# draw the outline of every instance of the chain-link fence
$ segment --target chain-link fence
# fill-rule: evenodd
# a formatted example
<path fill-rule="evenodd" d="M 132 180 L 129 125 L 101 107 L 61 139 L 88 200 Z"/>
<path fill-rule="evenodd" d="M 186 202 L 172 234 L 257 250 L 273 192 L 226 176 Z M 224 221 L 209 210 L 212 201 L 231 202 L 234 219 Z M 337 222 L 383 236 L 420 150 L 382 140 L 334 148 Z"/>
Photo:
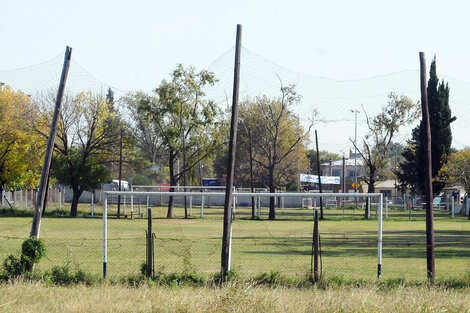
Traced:
<path fill-rule="evenodd" d="M 312 256 L 313 213 L 312 207 L 292 206 L 276 207 L 276 220 L 268 220 L 269 206 L 261 200 L 260 218 L 251 219 L 252 213 L 251 198 L 238 197 L 232 228 L 232 250 L 231 259 L 232 269 L 244 277 L 253 277 L 274 271 L 291 278 L 304 278 L 311 274 Z M 205 213 L 201 219 L 201 197 L 194 196 L 192 203 L 192 214 L 188 219 L 184 219 L 183 197 L 175 197 L 174 219 L 166 219 L 166 202 L 158 203 L 160 195 L 149 197 L 148 205 L 152 209 L 154 240 L 154 264 L 156 272 L 170 273 L 188 271 L 209 276 L 220 271 L 222 237 L 223 209 L 212 196 L 212 204 L 206 204 L 203 209 Z M 323 209 L 324 219 L 319 222 L 320 246 L 320 268 L 324 279 L 334 279 L 375 281 L 377 276 L 378 230 L 378 220 L 375 215 L 376 201 L 371 201 L 371 219 L 364 219 L 363 204 L 367 207 L 367 200 L 356 208 L 351 206 L 328 206 Z M 91 203 L 79 205 L 79 218 L 72 218 L 56 213 L 43 216 L 41 228 L 41 236 L 48 250 L 46 259 L 40 262 L 37 268 L 45 271 L 56 265 L 70 264 L 98 276 L 102 276 L 103 248 L 103 205 L 95 205 L 93 218 L 91 214 Z M 425 212 L 415 210 L 411 219 L 403 208 L 389 208 L 386 218 L 384 202 L 382 279 L 426 280 L 426 257 Z M 108 208 L 107 247 L 108 277 L 119 278 L 139 274 L 146 259 L 147 201 L 145 196 L 134 196 L 134 206 L 141 202 L 141 218 L 137 215 L 117 218 L 117 203 L 109 203 Z M 470 225 L 464 215 L 455 214 L 453 219 L 450 211 L 441 210 L 435 215 L 436 273 L 438 279 L 457 279 L 467 276 L 470 270 Z M 0 221 L 0 258 L 4 259 L 9 254 L 19 252 L 22 241 L 28 237 L 32 219 L 32 209 L 27 209 L 31 217 L 3 215 Z"/>

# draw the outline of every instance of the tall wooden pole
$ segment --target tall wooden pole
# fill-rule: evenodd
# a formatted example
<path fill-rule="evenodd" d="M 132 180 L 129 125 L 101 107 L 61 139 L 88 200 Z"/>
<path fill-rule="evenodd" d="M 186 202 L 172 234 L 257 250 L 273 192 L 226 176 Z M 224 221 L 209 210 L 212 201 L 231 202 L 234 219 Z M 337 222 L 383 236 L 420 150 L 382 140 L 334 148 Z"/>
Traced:
<path fill-rule="evenodd" d="M 232 110 L 230 136 L 228 156 L 227 177 L 224 210 L 223 237 L 221 259 L 221 266 L 222 274 L 225 278 L 225 275 L 230 269 L 231 240 L 232 224 L 232 192 L 234 176 L 234 169 L 236 149 L 236 145 L 238 122 L 238 107 L 239 91 L 240 69 L 241 39 L 242 27 L 239 23 L 237 27 L 235 54 L 234 76 L 233 95 Z"/>
<path fill-rule="evenodd" d="M 320 168 L 320 161 L 319 154 L 318 141 L 317 130 L 315 130 L 316 149 L 317 159 L 317 164 L 318 178 L 319 192 L 322 193 L 321 175 Z M 323 220 L 323 206 L 322 197 L 320 197 L 320 219 Z"/>
<path fill-rule="evenodd" d="M 153 246 L 153 240 L 152 219 L 152 209 L 148 207 L 148 212 L 147 216 L 148 222 L 147 245 L 147 254 L 146 252 L 147 258 L 146 262 L 147 264 L 147 270 L 146 275 L 147 277 L 151 277 L 153 273 L 153 253 L 154 255 Z"/>
<path fill-rule="evenodd" d="M 318 257 L 319 253 L 319 248 L 318 217 L 318 210 L 315 206 L 314 211 L 314 224 L 313 231 L 312 252 L 312 258 L 311 263 L 314 263 L 313 264 L 313 280 L 314 282 L 318 282 L 319 276 L 319 268 L 318 270 L 319 264 L 318 260 L 319 261 Z M 312 264 L 311 265 L 311 270 L 312 268 Z M 312 272 L 311 275 L 312 276 Z"/>
<path fill-rule="evenodd" d="M 249 139 L 250 159 L 250 181 L 251 193 L 254 193 L 254 188 L 253 169 L 253 161 L 252 134 L 251 129 L 248 130 L 249 135 Z M 255 198 L 253 197 L 251 197 L 252 211 L 252 219 L 255 219 Z"/>
<path fill-rule="evenodd" d="M 426 67 L 425 54 L 421 52 L 419 53 L 420 61 L 420 79 L 421 93 L 422 115 L 422 119 L 424 123 L 426 132 L 426 137 L 425 164 L 426 168 L 425 185 L 426 192 L 425 196 L 426 210 L 426 232 L 427 254 L 427 276 L 430 281 L 433 282 L 435 277 L 434 246 L 433 214 L 433 200 L 432 177 L 432 166 L 431 145 L 432 141 L 431 134 L 429 116 L 429 111 L 427 95 L 426 78 Z"/>
<path fill-rule="evenodd" d="M 63 67 L 58 90 L 56 100 L 54 113 L 50 129 L 41 175 L 40 183 L 37 195 L 37 198 L 30 235 L 32 237 L 39 238 L 42 212 L 42 205 L 45 199 L 45 192 L 49 175 L 55 140 L 61 107 L 66 82 L 71 60 L 72 48 L 67 46 L 66 48 Z"/>

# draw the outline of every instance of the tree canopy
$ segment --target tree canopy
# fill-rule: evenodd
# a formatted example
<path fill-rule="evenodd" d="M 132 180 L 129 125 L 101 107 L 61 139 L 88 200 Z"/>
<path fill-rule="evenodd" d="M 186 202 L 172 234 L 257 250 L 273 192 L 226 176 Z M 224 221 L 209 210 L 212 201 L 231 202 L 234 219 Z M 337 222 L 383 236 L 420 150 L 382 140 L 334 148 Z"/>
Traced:
<path fill-rule="evenodd" d="M 369 131 L 365 136 L 361 147 L 357 147 L 366 166 L 367 174 L 365 180 L 368 185 L 368 192 L 372 194 L 375 190 L 374 186 L 380 173 L 386 166 L 387 158 L 392 141 L 399 128 L 412 122 L 417 118 L 418 112 L 418 105 L 414 103 L 406 96 L 399 96 L 394 93 L 390 93 L 388 103 L 384 106 L 379 114 L 371 118 L 365 112 L 367 124 Z"/>
<path fill-rule="evenodd" d="M 427 92 L 430 123 L 431 135 L 431 151 L 432 163 L 433 193 L 438 194 L 442 189 L 445 183 L 438 179 L 438 173 L 442 166 L 446 164 L 447 158 L 451 151 L 452 135 L 450 124 L 457 119 L 452 116 L 449 104 L 449 85 L 443 81 L 439 82 L 436 69 L 436 59 L 435 57 L 430 66 L 430 77 L 428 81 Z M 422 120 L 419 125 L 413 130 L 412 137 L 408 142 L 408 146 L 403 153 L 404 160 L 400 165 L 400 173 L 399 178 L 402 184 L 413 186 L 414 189 L 424 193 L 425 188 L 424 184 L 425 180 L 425 157 L 426 137 L 424 124 Z"/>
<path fill-rule="evenodd" d="M 197 73 L 193 67 L 185 68 L 179 63 L 173 71 L 169 80 L 163 80 L 155 90 L 153 95 L 142 96 L 136 94 L 139 114 L 143 114 L 147 119 L 147 123 L 153 123 L 152 130 L 157 135 L 152 141 L 159 140 L 159 145 L 167 155 L 169 169 L 170 185 L 175 186 L 182 178 L 184 186 L 187 181 L 187 175 L 202 160 L 211 156 L 223 138 L 219 137 L 222 124 L 218 118 L 220 113 L 214 102 L 205 98 L 204 86 L 213 85 L 215 81 L 213 74 L 204 70 Z M 170 197 L 167 214 L 168 219 L 173 216 L 173 197 Z M 176 166 L 181 158 L 182 167 Z M 185 205 L 185 217 L 187 217 L 187 211 Z"/>
<path fill-rule="evenodd" d="M 39 179 L 40 173 L 38 169 L 42 161 L 40 157 L 41 143 L 36 135 L 31 130 L 27 122 L 35 115 L 31 105 L 31 99 L 26 95 L 20 91 L 14 91 L 10 86 L 6 86 L 0 89 L 0 186 L 7 184 L 15 185 L 20 184 L 35 184 Z"/>
<path fill-rule="evenodd" d="M 292 106 L 300 101 L 300 97 L 296 93 L 294 86 L 281 86 L 281 96 L 277 98 L 269 98 L 264 95 L 252 100 L 248 98 L 241 102 L 239 114 L 241 127 L 239 127 L 240 135 L 240 143 L 237 148 L 237 159 L 242 160 L 246 167 L 249 155 L 249 137 L 251 132 L 253 146 L 253 160 L 256 166 L 255 174 L 259 181 L 273 193 L 278 187 L 286 186 L 293 181 L 296 186 L 299 171 L 305 171 L 308 167 L 308 161 L 306 157 L 306 149 L 309 139 L 308 134 L 313 123 L 311 123 L 306 131 L 301 125 L 299 119 L 292 110 Z M 275 216 L 274 198 L 270 198 L 270 205 L 269 218 L 274 220 Z M 243 172 L 249 175 L 249 170 Z"/>
<path fill-rule="evenodd" d="M 120 142 L 120 129 L 121 124 L 117 114 L 112 108 L 112 104 L 100 95 L 96 95 L 91 92 L 83 92 L 76 95 L 67 95 L 64 99 L 60 115 L 56 141 L 54 146 L 55 150 L 55 155 L 53 159 L 51 174 L 59 183 L 71 186 L 73 193 L 71 208 L 71 216 L 77 217 L 78 200 L 85 189 L 89 191 L 111 180 L 109 169 L 103 165 L 116 161 L 116 148 Z M 34 123 L 36 131 L 46 139 L 48 134 L 43 131 L 50 122 L 51 116 L 51 100 L 52 96 L 44 99 L 39 104 L 38 109 L 40 116 Z"/>
<path fill-rule="evenodd" d="M 439 172 L 439 177 L 441 182 L 445 183 L 456 184 L 460 183 L 463 187 L 468 196 L 470 193 L 470 149 L 467 148 L 452 154 L 447 157 L 447 163 L 443 165 Z"/>

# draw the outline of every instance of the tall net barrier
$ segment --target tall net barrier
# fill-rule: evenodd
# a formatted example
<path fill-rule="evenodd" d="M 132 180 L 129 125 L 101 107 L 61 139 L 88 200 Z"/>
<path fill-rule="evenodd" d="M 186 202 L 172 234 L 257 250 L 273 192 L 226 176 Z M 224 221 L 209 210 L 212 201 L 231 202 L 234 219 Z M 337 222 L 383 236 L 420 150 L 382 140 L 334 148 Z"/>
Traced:
<path fill-rule="evenodd" d="M 211 190 L 196 186 L 192 191 L 202 195 L 186 198 L 186 220 L 183 197 L 174 197 L 173 219 L 167 218 L 169 197 L 165 196 L 133 197 L 129 194 L 108 199 L 108 277 L 117 278 L 140 274 L 146 258 L 147 207 L 152 209 L 154 241 L 154 268 L 157 273 L 195 272 L 210 276 L 220 271 L 223 215 L 223 199 L 203 195 Z M 318 130 L 319 149 L 349 156 L 355 150 L 352 144 L 356 123 L 358 142 L 367 132 L 366 114 L 371 118 L 387 103 L 390 92 L 407 96 L 414 102 L 419 102 L 419 71 L 408 70 L 365 79 L 338 81 L 297 73 L 270 62 L 244 48 L 241 57 L 240 101 L 265 96 L 270 99 L 281 97 L 281 88 L 292 85 L 301 98 L 292 108 L 292 113 L 305 131 L 313 122 L 311 133 L 304 140 L 305 150 L 314 148 L 313 128 Z M 305 191 L 305 196 L 289 201 L 280 197 L 274 200 L 275 219 L 269 221 L 269 198 L 255 199 L 253 212 L 251 197 L 240 197 L 235 200 L 231 263 L 234 271 L 245 277 L 257 277 L 262 274 L 274 272 L 291 277 L 308 277 L 312 270 L 313 208 L 320 210 L 320 203 Z M 324 278 L 335 279 L 375 281 L 377 276 L 378 222 L 379 202 L 362 198 L 356 202 L 352 197 L 323 199 L 323 218 L 319 223 L 320 245 L 320 269 Z M 77 217 L 70 217 L 73 192 L 70 187 L 52 183 L 46 208 L 42 219 L 40 236 L 46 244 L 47 257 L 38 264 L 38 270 L 49 270 L 54 266 L 70 265 L 100 276 L 103 270 L 103 190 L 85 191 L 80 198 Z M 383 215 L 383 247 L 382 278 L 426 281 L 425 213 L 421 201 L 406 198 L 392 186 L 392 195 L 384 192 Z M 452 206 L 450 198 L 434 202 L 437 279 L 459 279 L 470 274 L 470 227 L 460 195 Z M 0 213 L 0 261 L 10 254 L 18 254 L 22 243 L 30 233 L 36 186 L 32 183 L 4 185 Z M 41 64 L 14 70 L 0 71 L 0 81 L 13 90 L 29 95 L 32 101 L 43 101 L 44 95 L 56 93 L 63 59 L 58 56 Z M 470 84 L 441 74 L 438 61 L 438 76 L 450 85 L 450 108 L 458 120 L 452 123 L 453 147 L 460 149 L 468 145 L 466 135 L 470 130 L 467 102 L 470 97 Z M 66 90 L 69 95 L 90 91 L 103 97 L 112 89 L 117 108 L 125 118 L 129 113 L 120 99 L 129 91 L 116 89 L 92 76 L 72 58 Z M 231 108 L 233 81 L 233 48 L 205 68 L 214 73 L 217 83 L 205 89 L 207 98 L 212 99 L 223 111 Z M 294 149 L 288 161 L 295 175 L 314 172 L 300 152 Z M 249 192 L 248 168 L 239 168 L 242 178 L 234 183 L 239 192 Z M 393 141 L 405 145 L 418 121 L 401 129 Z M 168 179 L 163 186 L 138 186 L 141 182 L 133 184 L 133 191 L 158 191 L 168 189 Z M 341 176 L 341 166 L 333 162 L 321 168 L 330 176 Z M 346 160 L 348 184 L 345 191 L 353 193 L 353 164 Z M 285 192 L 303 189 L 295 182 L 283 182 Z M 268 186 L 257 179 L 256 192 L 269 192 Z M 37 153 L 42 156 L 45 148 L 45 138 Z M 129 172 L 140 174 L 145 170 L 132 168 Z M 331 191 L 337 187 L 324 185 L 324 191 Z M 119 165 L 115 161 L 112 169 L 115 174 Z M 130 168 L 130 164 L 124 163 L 123 168 Z M 357 110 L 357 124 L 353 110 Z"/>

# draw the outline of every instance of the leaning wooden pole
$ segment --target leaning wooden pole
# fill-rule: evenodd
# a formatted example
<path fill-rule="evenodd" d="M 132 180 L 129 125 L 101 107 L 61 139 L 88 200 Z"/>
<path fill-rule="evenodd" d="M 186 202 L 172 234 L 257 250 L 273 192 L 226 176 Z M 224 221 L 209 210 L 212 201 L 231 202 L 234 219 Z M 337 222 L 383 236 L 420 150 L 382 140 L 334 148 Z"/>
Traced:
<path fill-rule="evenodd" d="M 234 77 L 232 110 L 230 136 L 228 156 L 226 190 L 225 197 L 224 210 L 223 237 L 221 259 L 221 267 L 222 275 L 224 278 L 226 274 L 230 269 L 231 242 L 232 228 L 232 192 L 234 176 L 234 169 L 236 149 L 236 145 L 238 121 L 238 110 L 239 88 L 240 65 L 241 43 L 242 26 L 238 23 L 237 28 L 235 54 Z"/>
<path fill-rule="evenodd" d="M 53 152 L 58 122 L 59 122 L 59 116 L 69 68 L 71 60 L 72 48 L 67 46 L 66 48 L 62 73 L 56 99 L 55 108 L 47 144 L 44 161 L 42 169 L 40 182 L 36 198 L 35 208 L 30 236 L 33 237 L 39 238 L 43 204 L 45 200 L 45 196 Z"/>
<path fill-rule="evenodd" d="M 319 193 L 322 193 L 321 173 L 320 168 L 320 163 L 319 152 L 318 141 L 317 130 L 315 130 L 316 149 L 317 159 L 317 163 L 318 179 Z M 324 217 L 323 214 L 323 206 L 322 197 L 320 197 L 320 218 L 322 221 Z"/>
<path fill-rule="evenodd" d="M 241 47 L 242 27 L 239 23 L 237 26 L 237 35 L 235 49 L 235 63 L 233 81 L 232 115 L 232 120 L 230 124 L 230 140 L 228 148 L 227 177 L 227 182 L 225 190 L 224 217 L 224 229 L 222 239 L 222 277 L 230 270 L 230 258 L 232 239 L 232 199 L 233 177 L 235 166 L 235 153 L 237 146 L 238 111 L 238 92 L 240 81 L 240 59 Z"/>
<path fill-rule="evenodd" d="M 432 176 L 432 165 L 431 146 L 432 142 L 430 126 L 428 101 L 427 97 L 426 76 L 426 69 L 425 54 L 421 52 L 419 53 L 420 61 L 420 79 L 421 93 L 422 115 L 422 119 L 424 123 L 426 134 L 425 164 L 426 168 L 425 184 L 426 222 L 426 232 L 427 254 L 427 276 L 430 281 L 433 282 L 435 278 L 434 244 L 433 213 L 433 199 Z"/>

